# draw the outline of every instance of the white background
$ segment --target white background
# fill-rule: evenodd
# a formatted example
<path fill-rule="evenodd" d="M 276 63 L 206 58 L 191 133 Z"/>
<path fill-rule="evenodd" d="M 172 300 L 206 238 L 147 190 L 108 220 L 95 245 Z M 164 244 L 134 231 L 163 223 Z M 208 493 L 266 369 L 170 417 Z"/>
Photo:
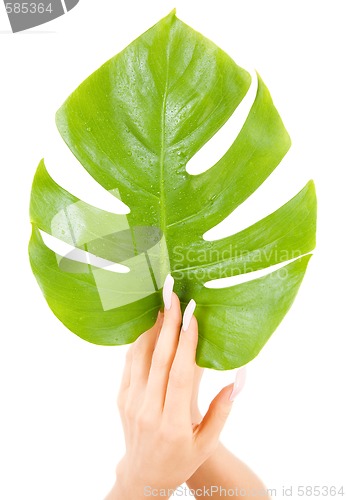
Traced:
<path fill-rule="evenodd" d="M 41 157 L 47 157 L 48 167 L 57 180 L 88 201 L 98 196 L 87 184 L 86 175 L 72 174 L 75 161 L 54 130 L 54 113 L 71 91 L 94 70 L 175 7 L 180 18 L 211 39 L 249 70 L 256 68 L 268 86 L 293 141 L 292 149 L 277 170 L 229 221 L 228 232 L 244 227 L 276 208 L 297 192 L 310 177 L 315 179 L 319 202 L 318 245 L 296 302 L 282 324 L 258 357 L 249 365 L 247 386 L 235 404 L 223 436 L 225 444 L 248 463 L 270 488 L 277 488 L 277 498 L 281 498 L 281 486 L 345 484 L 345 309 L 344 272 L 345 226 L 345 56 L 345 10 L 343 1 L 250 0 L 244 1 L 157 1 L 129 0 L 125 2 L 80 0 L 80 4 L 66 16 L 22 34 L 11 35 L 4 8 L 0 5 L 0 79 L 1 279 L 0 408 L 0 498 L 6 500 L 101 500 L 113 482 L 115 465 L 123 452 L 122 434 L 115 403 L 126 347 L 105 348 L 88 344 L 65 329 L 49 310 L 31 273 L 27 255 L 27 245 L 30 234 L 28 211 L 30 188 L 35 169 Z M 202 399 L 203 409 L 219 388 L 233 380 L 234 373 L 206 373 Z"/>

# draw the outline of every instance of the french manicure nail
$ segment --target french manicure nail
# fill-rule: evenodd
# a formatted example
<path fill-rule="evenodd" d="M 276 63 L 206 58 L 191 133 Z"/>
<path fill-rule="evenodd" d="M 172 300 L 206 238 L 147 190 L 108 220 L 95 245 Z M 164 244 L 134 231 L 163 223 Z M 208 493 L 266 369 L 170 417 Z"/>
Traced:
<path fill-rule="evenodd" d="M 165 307 L 168 311 L 171 307 L 172 299 L 172 293 L 174 284 L 174 280 L 172 276 L 168 274 L 165 280 L 163 288 L 163 299 Z"/>
<path fill-rule="evenodd" d="M 186 331 L 189 327 L 191 320 L 192 317 L 196 306 L 196 302 L 192 299 L 191 299 L 186 308 L 184 312 L 183 318 L 183 322 L 182 327 L 183 331 Z"/>
<path fill-rule="evenodd" d="M 233 402 L 235 398 L 236 398 L 243 388 L 245 383 L 246 377 L 246 367 L 242 367 L 237 371 L 234 383 L 232 392 L 230 396 L 230 401 Z"/>

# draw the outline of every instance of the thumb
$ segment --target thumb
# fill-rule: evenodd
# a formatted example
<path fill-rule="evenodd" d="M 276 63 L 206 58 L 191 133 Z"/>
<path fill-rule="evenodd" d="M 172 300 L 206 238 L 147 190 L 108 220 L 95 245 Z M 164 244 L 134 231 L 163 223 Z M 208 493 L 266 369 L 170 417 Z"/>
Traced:
<path fill-rule="evenodd" d="M 212 401 L 206 414 L 198 428 L 198 439 L 202 445 L 202 447 L 208 449 L 214 447 L 218 440 L 221 432 L 226 422 L 232 407 L 232 404 L 235 398 L 243 388 L 245 382 L 246 372 L 245 367 L 238 370 L 234 383 L 224 387 Z"/>

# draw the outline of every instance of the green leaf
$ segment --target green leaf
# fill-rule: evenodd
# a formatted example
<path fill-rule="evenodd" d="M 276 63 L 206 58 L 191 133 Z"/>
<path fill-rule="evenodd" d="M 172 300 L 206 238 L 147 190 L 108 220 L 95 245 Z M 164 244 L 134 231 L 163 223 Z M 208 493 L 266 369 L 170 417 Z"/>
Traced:
<path fill-rule="evenodd" d="M 247 92 L 251 76 L 219 48 L 179 20 L 172 12 L 99 69 L 77 88 L 58 111 L 56 121 L 61 135 L 72 152 L 97 182 L 128 205 L 130 213 L 126 215 L 107 213 L 80 200 L 55 183 L 41 160 L 33 182 L 30 212 L 33 229 L 29 250 L 32 269 L 52 311 L 72 332 L 93 343 L 111 345 L 130 343 L 152 325 L 162 304 L 162 287 L 168 271 L 175 277 L 175 287 L 184 308 L 191 297 L 197 301 L 196 316 L 199 322 L 198 365 L 218 369 L 230 369 L 243 365 L 256 356 L 288 311 L 299 288 L 315 243 L 316 201 L 312 180 L 293 198 L 273 213 L 237 234 L 214 241 L 204 241 L 203 234 L 221 221 L 252 194 L 278 165 L 290 146 L 290 140 L 266 87 L 259 76 L 255 101 L 237 138 L 219 161 L 203 174 L 188 175 L 185 165 L 195 154 L 229 119 Z M 76 262 L 73 253 L 59 256 L 45 245 L 40 230 L 92 255 L 127 266 L 128 273 L 112 272 L 100 261 L 91 264 Z M 286 261 L 286 265 L 262 277 L 240 284 L 217 289 L 204 286 L 207 281 L 253 272 Z"/>

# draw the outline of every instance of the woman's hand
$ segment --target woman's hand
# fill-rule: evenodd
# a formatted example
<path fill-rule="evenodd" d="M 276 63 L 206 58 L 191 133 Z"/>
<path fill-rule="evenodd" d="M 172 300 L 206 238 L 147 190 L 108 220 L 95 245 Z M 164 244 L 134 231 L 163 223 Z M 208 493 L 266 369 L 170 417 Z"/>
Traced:
<path fill-rule="evenodd" d="M 119 396 L 118 403 L 124 429 L 126 445 L 126 453 L 117 468 L 117 480 L 114 490 L 108 498 L 134 500 L 147 497 L 149 491 L 159 490 L 167 492 L 159 498 L 168 498 L 178 486 L 187 480 L 213 452 L 217 447 L 219 435 L 225 423 L 231 408 L 233 384 L 224 388 L 212 402 L 206 415 L 200 423 L 192 421 L 196 408 L 194 397 L 201 372 L 196 366 L 195 359 L 198 336 L 197 320 L 193 315 L 195 304 L 192 299 L 186 308 L 182 326 L 180 303 L 176 294 L 172 293 L 174 279 L 169 275 L 166 280 L 164 288 L 164 296 L 165 308 L 164 313 L 160 312 L 154 326 L 139 337 L 129 349 Z"/>

